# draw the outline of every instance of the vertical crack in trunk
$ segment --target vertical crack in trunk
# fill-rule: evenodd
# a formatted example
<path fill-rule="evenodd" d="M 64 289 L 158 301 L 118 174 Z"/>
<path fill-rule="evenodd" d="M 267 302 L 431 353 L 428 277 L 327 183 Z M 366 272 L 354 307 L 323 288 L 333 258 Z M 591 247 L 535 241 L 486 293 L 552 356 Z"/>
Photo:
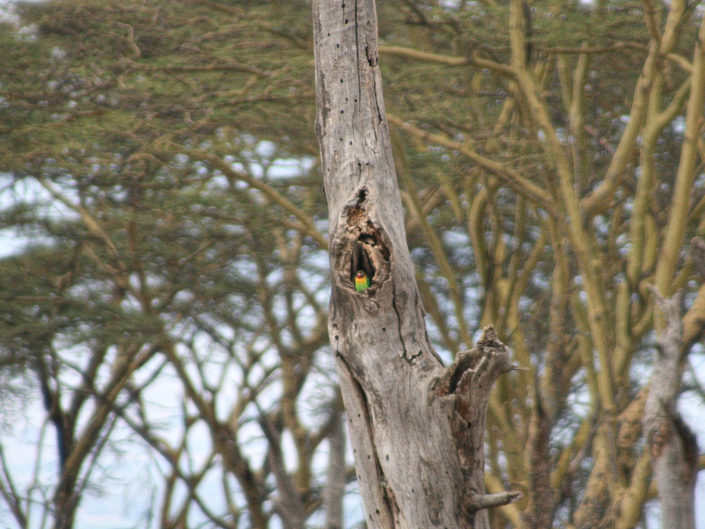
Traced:
<path fill-rule="evenodd" d="M 354 12 L 355 34 L 355 45 L 356 55 L 357 69 L 356 67 L 358 86 L 358 99 L 359 101 L 362 91 L 362 85 L 361 72 L 359 52 L 360 49 L 359 44 L 359 34 L 360 32 L 358 14 L 358 0 L 355 0 L 354 5 Z"/>
<path fill-rule="evenodd" d="M 374 434 L 375 423 L 366 392 L 352 367 L 342 354 L 337 354 L 338 368 L 345 370 L 345 376 L 341 378 L 341 386 L 347 381 L 353 392 L 348 398 L 349 403 L 355 402 L 357 410 L 351 409 L 345 409 L 352 436 L 354 431 L 358 435 L 362 434 L 370 448 L 369 454 L 358 454 L 359 446 L 353 446 L 353 452 L 358 462 L 356 467 L 359 484 L 364 487 L 361 473 L 372 473 L 375 479 L 368 486 L 379 488 L 372 494 L 377 497 L 373 511 L 374 518 L 378 518 L 380 523 L 371 523 L 370 526 L 382 529 L 392 529 L 399 526 L 397 519 L 399 508 L 392 490 L 387 486 L 387 480 L 380 460 L 380 456 Z M 368 521 L 371 521 L 372 511 L 368 515 Z M 366 480 L 370 481 L 370 476 L 366 476 Z M 353 425 L 353 423 L 361 423 L 361 425 Z M 357 417 L 350 416 L 357 413 Z M 353 395 L 354 399 L 350 400 Z"/>
<path fill-rule="evenodd" d="M 397 330 L 399 338 L 399 342 L 402 348 L 402 354 L 403 358 L 408 359 L 406 346 L 402 329 L 402 316 L 397 305 L 397 295 L 396 286 L 392 283 L 393 290 L 392 291 L 392 306 L 394 310 L 396 316 L 397 322 Z"/>

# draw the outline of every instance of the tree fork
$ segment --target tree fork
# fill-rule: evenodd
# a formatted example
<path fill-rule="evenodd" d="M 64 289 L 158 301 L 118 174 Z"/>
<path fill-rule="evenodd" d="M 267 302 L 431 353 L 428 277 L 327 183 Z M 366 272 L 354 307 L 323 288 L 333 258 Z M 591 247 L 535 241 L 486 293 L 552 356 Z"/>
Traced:
<path fill-rule="evenodd" d="M 416 528 L 421 527 L 488 528 L 486 509 L 516 500 L 520 493 L 484 494 L 484 435 L 486 411 L 491 387 L 498 376 L 511 370 L 508 347 L 501 343 L 492 327 L 486 328 L 475 349 L 459 354 L 452 365 L 445 369 L 427 337 L 423 310 L 406 241 L 401 205 L 384 106 L 378 58 L 376 14 L 374 0 L 330 1 L 316 0 L 313 6 L 313 17 L 317 96 L 317 129 L 329 212 L 329 232 L 332 281 L 329 327 L 368 526 L 375 528 Z M 354 282 L 360 271 L 368 278 L 369 284 L 358 290 Z"/>

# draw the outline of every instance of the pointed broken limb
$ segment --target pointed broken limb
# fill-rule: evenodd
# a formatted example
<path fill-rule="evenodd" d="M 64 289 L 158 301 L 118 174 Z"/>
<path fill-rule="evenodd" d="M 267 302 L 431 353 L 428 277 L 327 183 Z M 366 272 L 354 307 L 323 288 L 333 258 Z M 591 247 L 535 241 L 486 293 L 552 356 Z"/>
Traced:
<path fill-rule="evenodd" d="M 472 350 L 458 353 L 455 360 L 432 385 L 436 396 L 454 402 L 455 406 L 451 426 L 462 469 L 467 481 L 467 494 L 465 500 L 465 507 L 472 512 L 508 504 L 522 498 L 520 491 L 510 491 L 492 494 L 485 494 L 484 482 L 473 475 L 472 468 L 484 468 L 484 457 L 483 453 L 485 422 L 490 393 L 494 383 L 500 375 L 522 368 L 510 362 L 509 348 L 500 341 L 493 326 L 486 326 L 477 344 Z"/>
<path fill-rule="evenodd" d="M 507 492 L 479 495 L 472 497 L 468 500 L 467 508 L 472 511 L 478 511 L 483 509 L 487 509 L 505 505 L 521 499 L 522 495 L 521 491 L 507 491 Z"/>
<path fill-rule="evenodd" d="M 521 368 L 510 363 L 508 347 L 500 341 L 493 326 L 486 326 L 476 347 L 468 351 L 463 351 L 458 353 L 455 360 L 436 381 L 435 390 L 437 396 L 446 396 L 454 394 L 466 398 L 488 397 L 492 385 L 499 375 Z M 474 387 L 480 386 L 487 395 L 472 394 Z"/>

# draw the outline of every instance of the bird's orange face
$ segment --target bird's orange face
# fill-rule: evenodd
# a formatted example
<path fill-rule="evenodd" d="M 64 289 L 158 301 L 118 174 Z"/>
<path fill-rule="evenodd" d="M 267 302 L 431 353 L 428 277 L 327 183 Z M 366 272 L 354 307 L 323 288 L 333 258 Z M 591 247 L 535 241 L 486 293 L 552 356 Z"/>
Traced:
<path fill-rule="evenodd" d="M 358 271 L 356 275 L 356 278 L 358 279 L 362 279 L 366 276 L 365 275 L 364 271 Z"/>

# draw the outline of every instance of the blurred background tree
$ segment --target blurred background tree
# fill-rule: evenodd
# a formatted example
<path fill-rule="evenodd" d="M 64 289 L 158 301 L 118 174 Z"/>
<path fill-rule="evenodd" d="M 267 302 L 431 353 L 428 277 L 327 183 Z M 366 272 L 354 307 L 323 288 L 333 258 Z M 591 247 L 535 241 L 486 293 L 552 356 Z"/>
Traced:
<path fill-rule="evenodd" d="M 4 414 L 0 434 L 0 512 L 8 527 L 350 527 L 362 523 L 326 329 L 328 288 L 327 223 L 313 127 L 315 114 L 309 2 L 135 1 L 68 0 L 17 5 L 0 27 L 0 226 L 5 250 L 0 265 L 0 384 Z M 673 432 L 679 398 L 701 407 L 705 294 L 701 238 L 705 236 L 705 142 L 703 138 L 703 9 L 698 3 L 609 1 L 459 2 L 399 0 L 378 5 L 382 69 L 410 243 L 432 338 L 445 361 L 471 344 L 477 331 L 491 322 L 526 370 L 499 381 L 491 402 L 487 446 L 489 492 L 518 487 L 526 500 L 492 512 L 492 527 L 645 527 L 657 517 L 651 462 L 661 454 L 661 440 L 642 419 L 655 383 L 648 384 L 673 321 L 682 323 L 668 392 L 658 395 L 665 432 Z M 679 470 L 689 488 L 705 461 L 685 428 L 677 431 L 690 466 Z M 93 518 L 90 505 L 101 497 L 124 496 L 125 510 L 120 520 Z M 676 319 L 663 316 L 655 300 L 683 292 Z"/>

